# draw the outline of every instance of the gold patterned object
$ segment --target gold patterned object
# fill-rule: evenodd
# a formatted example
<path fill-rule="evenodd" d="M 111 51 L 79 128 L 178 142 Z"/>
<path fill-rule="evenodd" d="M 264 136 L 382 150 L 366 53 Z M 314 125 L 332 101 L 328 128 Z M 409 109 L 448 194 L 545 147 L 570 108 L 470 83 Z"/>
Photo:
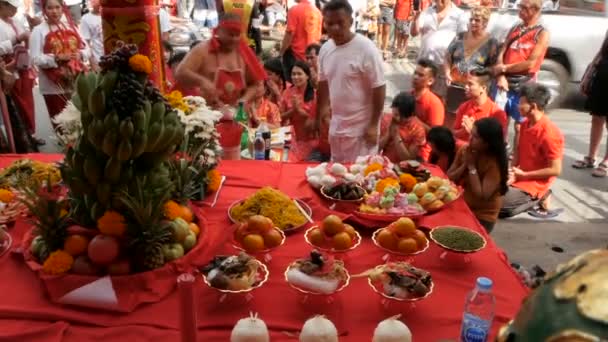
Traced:
<path fill-rule="evenodd" d="M 514 320 L 500 330 L 497 342 L 537 341 L 552 342 L 573 341 L 577 342 L 608 341 L 608 249 L 599 249 L 586 252 L 576 257 L 569 262 L 559 266 L 556 271 L 546 276 L 544 283 L 532 292 L 523 304 Z"/>
<path fill-rule="evenodd" d="M 132 44 L 140 45 L 145 41 L 150 30 L 150 25 L 143 21 L 133 22 L 132 18 L 125 16 L 115 16 L 112 21 L 104 20 L 102 24 L 104 33 L 104 46 L 111 42 L 109 46 L 113 46 L 115 42 L 121 41 Z"/>
<path fill-rule="evenodd" d="M 36 188 L 41 184 L 45 183 L 50 180 L 52 186 L 56 184 L 61 180 L 60 170 L 54 164 L 41 162 L 28 159 L 21 159 L 12 163 L 11 165 L 4 169 L 0 170 L 0 188 L 12 188 L 16 189 L 31 188 Z"/>

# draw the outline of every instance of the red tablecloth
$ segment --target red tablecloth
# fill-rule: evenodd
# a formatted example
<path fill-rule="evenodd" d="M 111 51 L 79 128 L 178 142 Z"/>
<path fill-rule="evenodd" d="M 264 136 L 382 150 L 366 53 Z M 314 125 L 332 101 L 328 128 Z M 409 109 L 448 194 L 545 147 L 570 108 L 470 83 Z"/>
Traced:
<path fill-rule="evenodd" d="M 484 275 L 493 279 L 497 305 L 493 333 L 514 315 L 527 291 L 510 267 L 504 253 L 489 238 L 487 248 L 471 256 L 470 263 L 456 265 L 440 261 L 439 256 L 442 251 L 434 245 L 426 252 L 413 260 L 414 265 L 430 271 L 435 283 L 435 290 L 429 298 L 412 306 L 405 304 L 383 305 L 379 296 L 371 290 L 364 279 L 356 279 L 341 293 L 333 297 L 331 303 L 325 298 L 305 298 L 286 285 L 283 276 L 284 269 L 293 259 L 305 256 L 310 249 L 304 240 L 302 231 L 288 236 L 286 244 L 273 253 L 269 264 L 270 280 L 260 289 L 253 291 L 253 298 L 249 302 L 242 296 L 230 296 L 220 303 L 220 295 L 199 280 L 196 285 L 198 312 L 199 341 L 227 341 L 232 327 L 236 321 L 255 310 L 271 329 L 273 341 L 294 341 L 288 334 L 298 332 L 304 321 L 314 314 L 325 314 L 335 323 L 342 334 L 341 341 L 370 341 L 377 322 L 399 312 L 417 341 L 435 341 L 439 339 L 458 339 L 465 294 L 473 287 L 476 277 Z M 86 341 L 90 340 L 135 341 L 169 341 L 179 339 L 178 297 L 176 291 L 160 302 L 141 306 L 128 314 L 121 314 L 55 305 L 48 301 L 35 274 L 27 268 L 19 254 L 13 253 L 0 258 L 1 279 L 0 284 L 0 341 Z M 222 162 L 221 170 L 227 179 L 215 208 L 204 208 L 209 237 L 219 238 L 230 226 L 226 213 L 229 204 L 245 197 L 260 187 L 269 185 L 280 189 L 291 196 L 303 199 L 312 206 L 314 219 L 321 219 L 330 212 L 322 205 L 318 196 L 307 184 L 304 175 L 306 164 L 287 164 L 253 161 Z M 418 224 L 432 227 L 447 224 L 467 226 L 485 234 L 463 200 L 459 199 L 450 206 L 436 214 L 424 217 Z M 373 246 L 369 238 L 370 232 L 363 230 L 363 244 L 345 258 L 346 265 L 351 274 L 356 274 L 383 262 L 384 253 Z M 209 249 L 208 260 L 218 252 L 235 252 L 230 245 Z M 5 155 L 0 157 L 0 168 L 23 156 Z M 31 155 L 26 157 L 49 161 L 60 159 L 59 155 Z M 26 227 L 11 230 L 18 245 Z"/>

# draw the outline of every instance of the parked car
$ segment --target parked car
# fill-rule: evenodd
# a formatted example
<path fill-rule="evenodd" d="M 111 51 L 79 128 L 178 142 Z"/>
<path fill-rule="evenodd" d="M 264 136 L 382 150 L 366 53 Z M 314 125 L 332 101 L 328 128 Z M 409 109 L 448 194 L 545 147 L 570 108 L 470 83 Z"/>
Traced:
<path fill-rule="evenodd" d="M 608 19 L 599 9 L 603 10 L 603 7 L 566 7 L 557 0 L 553 1 L 548 0 L 544 2 L 541 22 L 550 34 L 550 43 L 538 77 L 538 82 L 548 87 L 552 94 L 551 106 L 555 107 L 561 105 L 566 98 L 572 85 L 578 86 L 587 67 L 601 46 L 608 29 Z M 504 42 L 509 31 L 519 20 L 516 1 L 505 0 L 499 8 L 493 11 L 487 30 L 500 42 Z M 567 0 L 569 5 L 575 4 L 577 0 Z M 579 0 L 584 3 L 589 3 L 590 1 Z M 596 8 L 596 10 L 591 10 L 587 8 Z"/>

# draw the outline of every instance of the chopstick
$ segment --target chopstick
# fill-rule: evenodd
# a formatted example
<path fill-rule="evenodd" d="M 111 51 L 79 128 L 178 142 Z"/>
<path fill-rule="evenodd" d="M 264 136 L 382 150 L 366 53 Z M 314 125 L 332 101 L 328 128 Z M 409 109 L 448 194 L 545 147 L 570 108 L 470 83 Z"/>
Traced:
<path fill-rule="evenodd" d="M 301 206 L 298 202 L 297 200 L 293 199 L 293 202 L 306 219 L 307 219 L 309 223 L 314 223 L 314 222 L 310 216 L 308 214 Z"/>

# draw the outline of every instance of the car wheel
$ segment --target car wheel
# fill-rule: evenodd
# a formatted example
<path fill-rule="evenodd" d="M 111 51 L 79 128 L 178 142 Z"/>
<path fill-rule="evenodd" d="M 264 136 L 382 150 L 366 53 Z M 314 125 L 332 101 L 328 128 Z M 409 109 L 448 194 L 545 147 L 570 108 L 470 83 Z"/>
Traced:
<path fill-rule="evenodd" d="M 547 87 L 551 93 L 551 97 L 549 105 L 550 108 L 555 108 L 561 106 L 564 102 L 568 94 L 570 76 L 567 70 L 559 63 L 553 60 L 545 59 L 542 64 L 537 78 L 537 82 Z"/>

